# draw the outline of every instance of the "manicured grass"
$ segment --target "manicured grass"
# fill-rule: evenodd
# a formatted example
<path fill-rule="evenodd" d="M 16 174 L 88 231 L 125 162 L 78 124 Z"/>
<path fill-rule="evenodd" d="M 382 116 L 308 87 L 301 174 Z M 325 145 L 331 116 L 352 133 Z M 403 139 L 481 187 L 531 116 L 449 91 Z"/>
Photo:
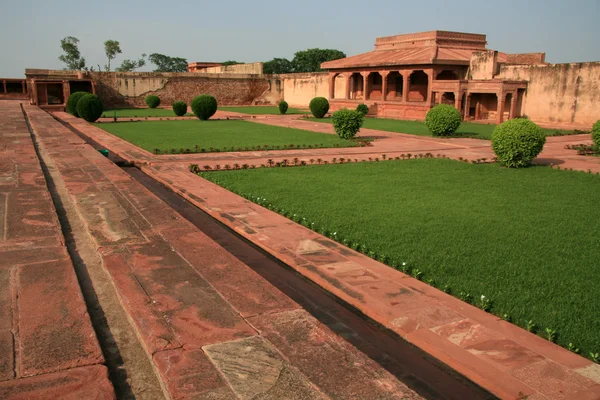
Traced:
<path fill-rule="evenodd" d="M 118 118 L 151 117 L 170 117 L 177 118 L 177 117 L 171 108 L 166 109 L 162 108 L 157 108 L 153 109 L 149 108 L 131 108 L 128 109 L 105 110 L 102 115 L 103 118 L 113 118 L 115 111 Z M 188 113 L 185 115 L 193 115 L 188 105 Z"/>
<path fill-rule="evenodd" d="M 266 115 L 270 114 L 281 115 L 277 106 L 225 106 L 223 107 L 219 107 L 219 110 L 226 111 L 241 113 L 256 115 Z M 286 115 L 291 114 L 306 114 L 311 113 L 307 110 L 303 110 L 296 108 L 288 108 Z"/>
<path fill-rule="evenodd" d="M 107 123 L 95 124 L 99 127 L 146 150 L 153 152 L 158 149 L 162 152 L 168 152 L 172 149 L 189 149 L 193 152 L 203 148 L 208 152 L 210 148 L 219 149 L 223 151 L 232 151 L 241 148 L 259 146 L 280 147 L 292 145 L 296 147 L 306 145 L 325 147 L 344 147 L 355 146 L 356 142 L 343 140 L 334 135 L 289 128 L 272 126 L 239 120 L 211 120 L 207 121 L 193 120 L 171 120 L 169 121 L 154 121 Z"/>
<path fill-rule="evenodd" d="M 363 128 L 417 135 L 422 136 L 432 136 L 423 121 L 415 121 L 399 120 L 379 118 L 365 118 Z M 496 125 L 492 124 L 485 124 L 462 122 L 460 127 L 452 137 L 467 137 L 490 140 L 493 131 Z M 560 136 L 572 134 L 585 133 L 581 131 L 575 131 L 548 129 L 543 129 L 547 136 Z M 332 123 L 331 118 L 325 118 L 321 119 L 311 118 L 311 120 L 317 122 Z"/>
<path fill-rule="evenodd" d="M 588 355 L 590 351 L 600 352 L 600 298 L 598 289 L 600 250 L 600 208 L 597 204 L 597 195 L 600 191 L 600 176 L 579 172 L 560 171 L 546 167 L 533 167 L 519 170 L 503 168 L 495 164 L 471 164 L 443 159 L 416 159 L 400 161 L 212 172 L 203 175 L 238 193 L 264 197 L 271 204 L 337 234 L 339 240 L 345 239 L 362 244 L 379 255 L 385 254 L 399 265 L 403 262 L 422 271 L 424 280 L 434 279 L 440 289 L 448 284 L 455 296 L 462 292 L 470 294 L 478 305 L 482 294 L 493 302 L 492 311 L 497 315 L 509 314 L 515 323 L 524 327 L 529 319 L 537 324 L 540 336 L 545 336 L 545 328 L 556 329 L 559 344 L 565 346 L 572 342 Z"/>

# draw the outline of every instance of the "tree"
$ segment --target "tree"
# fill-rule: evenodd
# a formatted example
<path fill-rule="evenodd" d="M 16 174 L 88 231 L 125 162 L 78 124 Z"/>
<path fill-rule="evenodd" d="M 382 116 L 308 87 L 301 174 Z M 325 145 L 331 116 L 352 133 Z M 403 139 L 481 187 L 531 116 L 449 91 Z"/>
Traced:
<path fill-rule="evenodd" d="M 115 58 L 117 54 L 118 54 L 122 53 L 119 42 L 114 40 L 108 40 L 104 42 L 105 49 L 105 53 L 107 57 L 108 61 L 108 65 L 106 67 L 106 71 L 110 71 L 111 60 Z"/>
<path fill-rule="evenodd" d="M 345 53 L 338 50 L 330 49 L 321 49 L 316 48 L 312 49 L 309 49 L 295 53 L 295 56 L 292 62 L 293 64 L 294 72 L 318 72 L 323 70 L 320 67 L 321 63 L 346 57 Z"/>
<path fill-rule="evenodd" d="M 152 53 L 148 58 L 150 62 L 156 65 L 157 67 L 153 72 L 187 72 L 187 67 L 188 63 L 186 59 L 182 58 L 175 57 L 171 57 L 164 55 L 156 53 Z"/>
<path fill-rule="evenodd" d="M 243 64 L 244 63 L 232 60 L 229 60 L 222 63 L 221 64 L 222 66 L 226 66 L 233 65 Z"/>
<path fill-rule="evenodd" d="M 138 68 L 140 68 L 146 65 L 146 54 L 142 54 L 141 58 L 136 61 L 137 60 L 131 60 L 127 59 L 123 60 L 121 66 L 116 68 L 115 71 L 120 72 L 131 72 Z"/>
<path fill-rule="evenodd" d="M 79 41 L 76 37 L 68 36 L 61 40 L 61 47 L 65 54 L 58 57 L 60 61 L 64 62 L 68 66 L 64 69 L 73 70 L 80 70 L 84 69 L 86 63 L 85 58 L 81 57 L 81 55 L 78 46 Z"/>
<path fill-rule="evenodd" d="M 284 58 L 274 58 L 273 60 L 269 61 L 263 63 L 263 74 L 280 74 L 289 73 L 293 72 L 293 66 L 292 62 Z"/>

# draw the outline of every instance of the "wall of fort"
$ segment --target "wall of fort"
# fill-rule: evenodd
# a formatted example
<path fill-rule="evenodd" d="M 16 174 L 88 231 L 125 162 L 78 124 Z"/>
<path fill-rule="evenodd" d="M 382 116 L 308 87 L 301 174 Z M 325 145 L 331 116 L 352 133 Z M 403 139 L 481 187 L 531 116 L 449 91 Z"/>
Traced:
<path fill-rule="evenodd" d="M 600 62 L 536 65 L 500 65 L 499 72 L 495 78 L 506 80 L 524 80 L 528 82 L 527 90 L 522 112 L 533 121 L 556 126 L 578 126 L 589 127 L 600 119 Z"/>

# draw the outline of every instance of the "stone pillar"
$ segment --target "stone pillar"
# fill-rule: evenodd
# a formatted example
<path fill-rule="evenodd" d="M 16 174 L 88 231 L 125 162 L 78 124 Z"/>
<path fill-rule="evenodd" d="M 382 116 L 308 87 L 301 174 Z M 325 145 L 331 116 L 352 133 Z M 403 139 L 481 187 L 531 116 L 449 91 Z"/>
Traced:
<path fill-rule="evenodd" d="M 512 94 L 511 99 L 511 103 L 509 113 L 509 119 L 514 119 L 516 116 L 517 98 L 517 94 L 516 92 Z"/>
<path fill-rule="evenodd" d="M 504 93 L 500 93 L 496 96 L 498 96 L 497 115 L 497 123 L 500 124 L 503 122 L 504 114 L 504 101 L 505 103 Z"/>
<path fill-rule="evenodd" d="M 346 100 L 349 100 L 351 96 L 352 84 L 352 73 L 348 73 L 347 77 L 346 78 L 346 91 L 345 96 Z"/>
<path fill-rule="evenodd" d="M 408 101 L 408 94 L 410 90 L 410 77 L 413 71 L 411 70 L 407 70 L 402 74 L 403 78 L 403 85 L 402 102 L 405 103 Z"/>
<path fill-rule="evenodd" d="M 37 105 L 37 84 L 34 79 L 31 82 L 32 87 L 32 91 L 30 99 L 30 104 L 33 105 Z"/>
<path fill-rule="evenodd" d="M 335 95 L 335 74 L 329 74 L 329 99 L 334 99 Z"/>
<path fill-rule="evenodd" d="M 27 82 L 28 81 L 24 80 L 22 82 L 23 87 L 22 85 L 22 90 L 23 94 L 26 94 L 27 92 L 26 87 L 27 89 Z"/>
<path fill-rule="evenodd" d="M 475 110 L 475 120 L 479 120 L 480 118 L 481 105 L 479 101 L 476 103 Z"/>
<path fill-rule="evenodd" d="M 68 81 L 64 80 L 62 81 L 63 89 L 63 94 L 64 100 L 63 104 L 66 104 L 68 98 L 70 94 L 70 90 Z"/>
<path fill-rule="evenodd" d="M 5 80 L 2 81 L 3 87 L 3 89 L 5 94 L 7 93 L 7 89 L 6 82 Z"/>
<path fill-rule="evenodd" d="M 460 92 L 454 92 L 455 100 L 455 108 L 460 112 L 462 104 L 462 93 Z"/>
<path fill-rule="evenodd" d="M 471 94 L 469 93 L 467 93 L 465 98 L 464 111 L 463 116 L 463 120 L 467 121 L 469 119 L 470 107 Z"/>
<path fill-rule="evenodd" d="M 368 81 L 369 73 L 367 72 L 362 74 L 363 78 L 363 100 L 367 101 L 369 97 L 368 94 Z"/>
<path fill-rule="evenodd" d="M 382 101 L 386 101 L 387 97 L 387 89 L 388 91 L 387 83 L 387 79 L 389 72 L 390 71 L 382 71 L 380 73 L 382 77 Z"/>
<path fill-rule="evenodd" d="M 432 89 L 433 75 L 433 70 L 430 70 L 426 73 L 428 77 L 428 89 L 426 103 L 429 108 L 431 108 L 433 104 L 434 100 L 434 97 Z"/>

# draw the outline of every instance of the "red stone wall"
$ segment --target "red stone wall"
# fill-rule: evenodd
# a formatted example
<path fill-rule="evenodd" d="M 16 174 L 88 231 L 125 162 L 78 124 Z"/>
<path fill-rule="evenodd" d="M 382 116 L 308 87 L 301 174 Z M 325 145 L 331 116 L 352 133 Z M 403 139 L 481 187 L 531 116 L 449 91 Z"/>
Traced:
<path fill-rule="evenodd" d="M 545 64 L 545 53 L 524 53 L 522 54 L 507 54 L 508 59 L 507 60 L 507 64 L 524 65 L 528 65 Z"/>
<path fill-rule="evenodd" d="M 212 94 L 220 105 L 249 105 L 270 102 L 262 98 L 271 90 L 270 80 L 262 78 L 238 77 L 224 77 L 220 76 L 208 77 L 194 75 L 172 74 L 175 76 L 164 75 L 165 83 L 157 89 L 144 92 L 134 97 L 128 97 L 121 94 L 118 88 L 118 78 L 117 73 L 94 73 L 92 77 L 96 83 L 96 93 L 101 97 L 107 108 L 114 107 L 145 107 L 145 97 L 151 94 L 159 96 L 163 105 L 169 105 L 175 101 L 180 100 L 190 103 L 195 96 L 202 94 Z M 129 80 L 134 84 L 136 76 L 132 75 Z M 143 79 L 142 75 L 136 79 Z"/>

